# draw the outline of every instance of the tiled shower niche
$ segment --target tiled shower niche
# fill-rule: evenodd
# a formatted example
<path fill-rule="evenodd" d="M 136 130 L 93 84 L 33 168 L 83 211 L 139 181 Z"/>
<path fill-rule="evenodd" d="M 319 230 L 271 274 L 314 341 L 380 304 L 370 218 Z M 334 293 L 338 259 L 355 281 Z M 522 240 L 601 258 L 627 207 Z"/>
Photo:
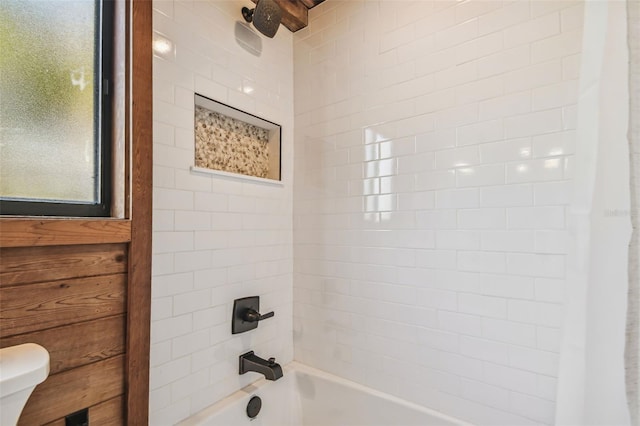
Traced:
<path fill-rule="evenodd" d="M 194 171 L 203 172 L 210 172 L 238 177 L 247 177 L 280 181 L 281 177 L 280 149 L 281 141 L 281 126 L 202 96 L 195 94 L 195 164 Z"/>

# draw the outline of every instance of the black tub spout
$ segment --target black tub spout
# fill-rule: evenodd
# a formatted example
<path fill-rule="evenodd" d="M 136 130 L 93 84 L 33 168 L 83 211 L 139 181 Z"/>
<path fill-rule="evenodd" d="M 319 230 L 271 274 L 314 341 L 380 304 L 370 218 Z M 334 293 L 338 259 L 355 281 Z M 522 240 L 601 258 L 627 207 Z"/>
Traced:
<path fill-rule="evenodd" d="M 267 380 L 271 380 L 273 381 L 277 380 L 283 376 L 282 368 L 279 364 L 275 362 L 275 358 L 270 358 L 267 360 L 261 358 L 255 355 L 253 351 L 249 351 L 239 357 L 239 374 L 244 374 L 250 371 L 257 372 L 263 374 Z"/>

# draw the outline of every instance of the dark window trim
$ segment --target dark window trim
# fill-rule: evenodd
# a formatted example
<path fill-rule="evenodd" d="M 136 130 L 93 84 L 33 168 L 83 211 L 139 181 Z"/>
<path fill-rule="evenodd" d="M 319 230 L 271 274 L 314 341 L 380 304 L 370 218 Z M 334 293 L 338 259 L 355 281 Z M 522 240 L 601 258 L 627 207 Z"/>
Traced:
<path fill-rule="evenodd" d="M 31 199 L 6 198 L 0 198 L 0 215 L 39 216 L 94 217 L 107 217 L 111 216 L 112 184 L 111 180 L 112 150 L 112 123 L 113 107 L 112 102 L 113 84 L 112 80 L 113 70 L 114 12 L 115 0 L 95 0 L 96 9 L 96 29 L 99 35 L 96 39 L 95 69 L 100 69 L 100 75 L 95 78 L 96 94 L 94 98 L 94 108 L 99 112 L 95 115 L 94 128 L 98 129 L 97 134 L 97 143 L 99 147 L 96 151 L 95 171 L 100 184 L 96 194 L 98 203 L 88 203 L 69 201 L 35 201 Z"/>

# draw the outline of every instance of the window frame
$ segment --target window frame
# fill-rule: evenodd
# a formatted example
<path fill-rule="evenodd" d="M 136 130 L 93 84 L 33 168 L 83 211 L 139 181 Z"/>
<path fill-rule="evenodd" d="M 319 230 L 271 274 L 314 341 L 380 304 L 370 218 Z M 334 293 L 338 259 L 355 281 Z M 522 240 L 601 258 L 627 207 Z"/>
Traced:
<path fill-rule="evenodd" d="M 58 200 L 42 200 L 24 199 L 0 196 L 0 216 L 42 216 L 85 217 L 110 217 L 112 213 L 112 153 L 112 136 L 114 87 L 113 80 L 114 71 L 115 1 L 111 0 L 93 0 L 96 6 L 95 27 L 98 34 L 94 41 L 95 45 L 94 69 L 99 69 L 99 75 L 95 74 L 95 81 L 98 85 L 98 92 L 94 97 L 94 110 L 98 112 L 94 116 L 95 141 L 98 145 L 95 155 L 95 172 L 99 185 L 96 191 L 98 202 L 94 203 L 87 202 Z"/>

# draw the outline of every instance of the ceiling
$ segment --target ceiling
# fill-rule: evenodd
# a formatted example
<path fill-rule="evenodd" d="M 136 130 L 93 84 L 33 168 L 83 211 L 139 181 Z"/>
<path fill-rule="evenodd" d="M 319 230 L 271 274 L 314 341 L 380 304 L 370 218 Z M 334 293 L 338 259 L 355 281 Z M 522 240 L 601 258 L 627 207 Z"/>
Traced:
<path fill-rule="evenodd" d="M 274 0 L 280 7 L 282 11 L 282 19 L 281 24 L 288 28 L 290 31 L 295 32 L 307 26 L 308 24 L 308 10 L 323 2 L 325 0 Z M 254 4 L 259 0 L 252 0 Z"/>

